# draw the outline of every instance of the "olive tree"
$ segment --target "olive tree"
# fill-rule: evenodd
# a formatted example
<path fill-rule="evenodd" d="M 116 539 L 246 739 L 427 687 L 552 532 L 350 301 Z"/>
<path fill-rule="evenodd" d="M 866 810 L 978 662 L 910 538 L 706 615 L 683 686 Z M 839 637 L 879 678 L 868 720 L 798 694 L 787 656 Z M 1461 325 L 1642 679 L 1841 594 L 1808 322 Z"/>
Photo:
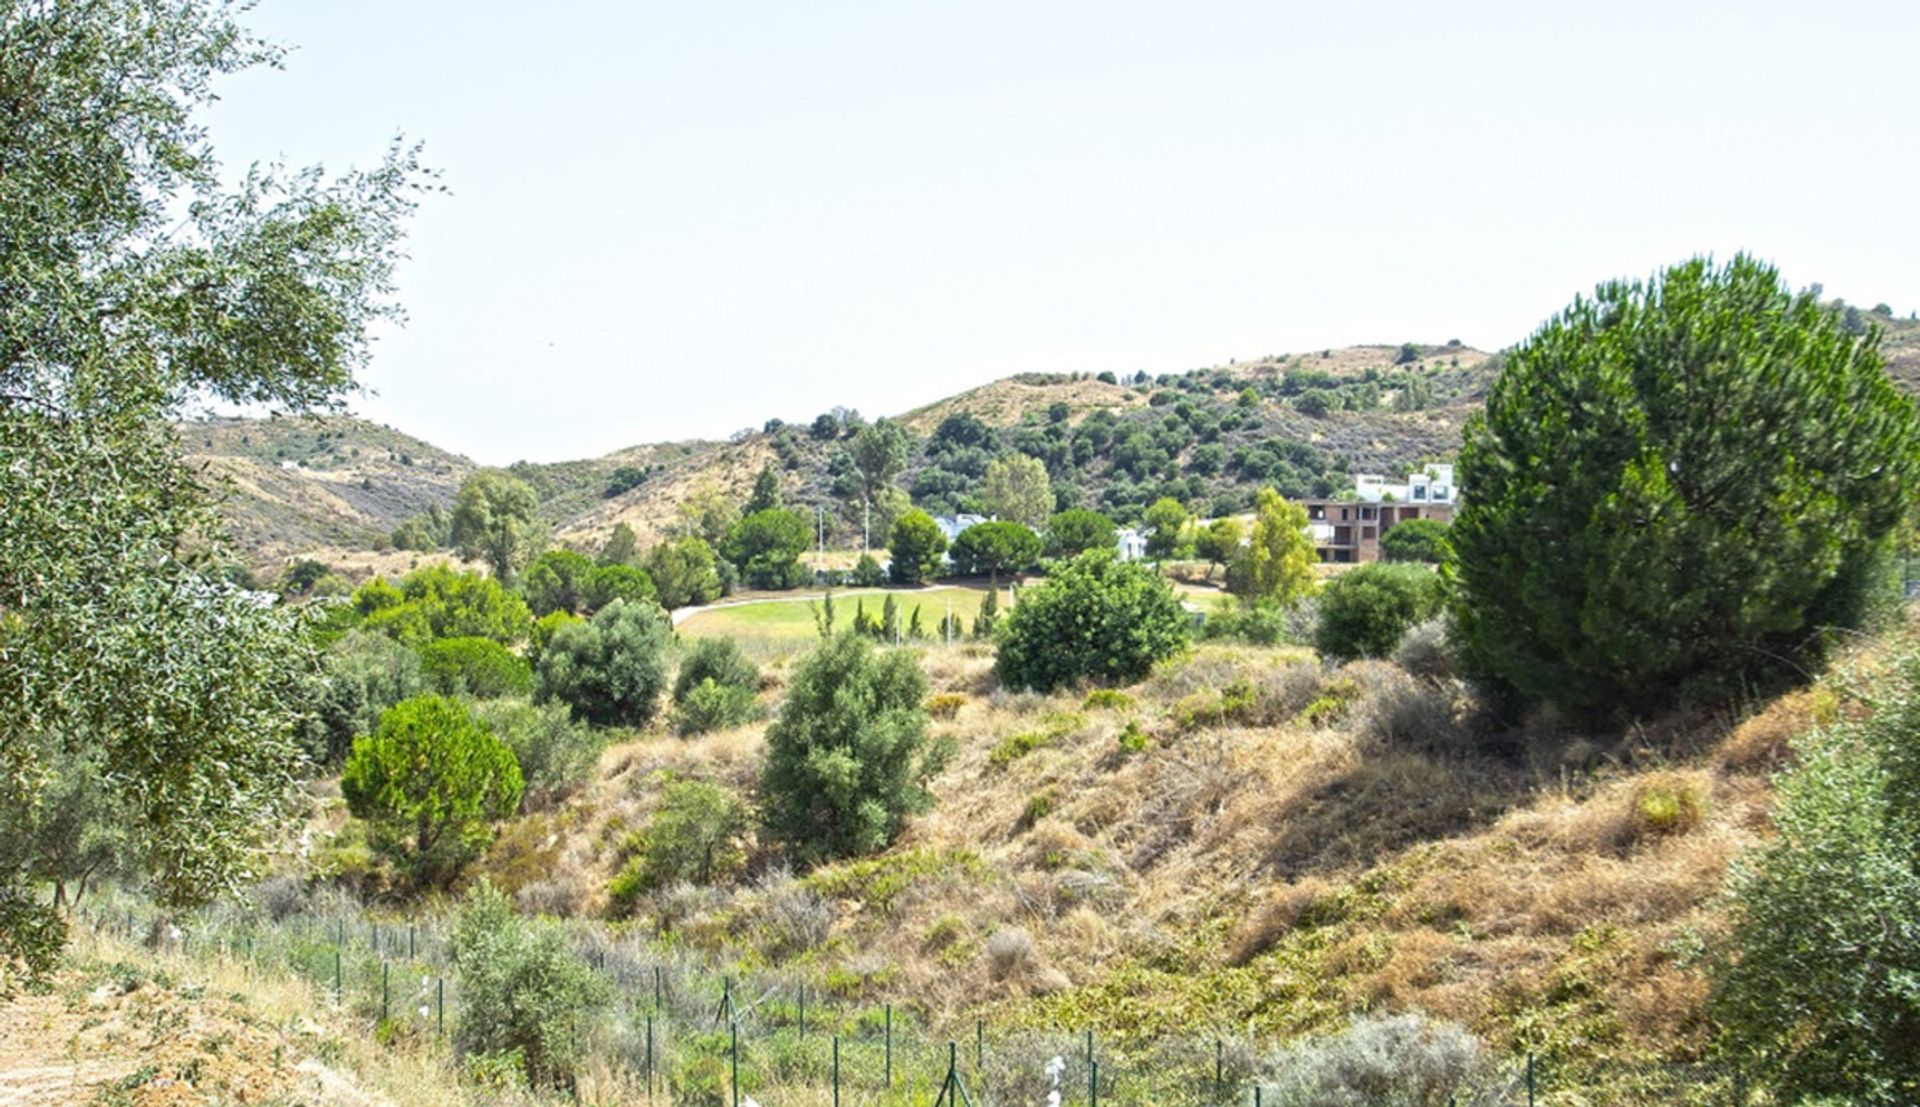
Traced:
<path fill-rule="evenodd" d="M 457 495 L 451 523 L 451 540 L 463 557 L 484 560 L 497 579 L 509 583 L 546 540 L 546 527 L 539 515 L 539 500 L 529 484 L 502 470 L 481 470 L 466 478 Z"/>
<path fill-rule="evenodd" d="M 193 0 L 130 0 L 115 4 L 14 4 L 0 21 L 0 294 L 0 525 L 0 893 L 0 992 L 46 971 L 64 939 L 61 919 L 30 892 L 26 854 L 50 763 L 79 756 L 98 767 L 111 800 L 121 806 L 153 891 L 165 906 L 190 906 L 236 888 L 284 821 L 297 757 L 292 735 L 301 679 L 313 662 L 290 619 L 200 572 L 222 560 L 222 531 L 197 468 L 185 464 L 171 423 L 194 398 L 293 412 L 328 408 L 350 389 L 372 323 L 386 315 L 400 231 L 423 179 L 411 148 L 395 145 L 380 164 L 339 177 L 262 165 L 229 184 L 202 124 L 218 77 L 274 65 L 282 51 L 247 32 L 236 8 Z"/>
<path fill-rule="evenodd" d="M 821 643 L 795 666 L 784 706 L 767 732 L 767 753 L 761 780 L 762 818 L 770 835 L 806 863 L 875 851 L 892 842 L 907 815 L 927 808 L 932 802 L 924 784 L 939 767 L 943 747 L 927 744 L 926 680 L 912 654 L 902 651 L 878 652 L 868 638 L 844 632 Z"/>
<path fill-rule="evenodd" d="M 560 625 L 540 652 L 535 671 L 535 695 L 540 702 L 556 701 L 567 705 L 576 718 L 600 726 L 643 726 L 654 717 L 665 682 L 666 652 L 672 631 L 658 606 L 616 600 L 587 620 Z"/>

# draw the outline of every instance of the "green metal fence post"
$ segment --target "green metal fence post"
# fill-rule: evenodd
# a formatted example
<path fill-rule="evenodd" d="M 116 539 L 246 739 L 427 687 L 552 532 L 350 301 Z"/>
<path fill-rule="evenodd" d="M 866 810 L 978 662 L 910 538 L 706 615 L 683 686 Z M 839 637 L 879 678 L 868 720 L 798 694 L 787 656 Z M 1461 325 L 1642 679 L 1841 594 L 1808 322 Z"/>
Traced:
<path fill-rule="evenodd" d="M 334 988 L 336 1003 L 341 1002 L 342 998 L 342 968 L 340 947 L 336 946 L 334 953 L 334 963 L 335 973 Z"/>
<path fill-rule="evenodd" d="M 444 1037 L 444 977 L 436 977 L 436 1023 L 438 1036 Z"/>
<path fill-rule="evenodd" d="M 840 1107 L 840 1036 L 836 1033 L 832 1039 L 832 1107 Z"/>
<path fill-rule="evenodd" d="M 663 991 L 663 969 L 657 964 L 654 968 L 654 1006 L 657 1011 L 661 1007 Z"/>
<path fill-rule="evenodd" d="M 389 1018 L 389 963 L 383 959 L 381 966 L 382 971 L 381 1014 L 381 1022 L 386 1022 Z"/>
<path fill-rule="evenodd" d="M 1088 1065 L 1088 1075 L 1089 1101 L 1090 1107 L 1098 1107 L 1098 1064 L 1097 1060 L 1090 1059 Z"/>
<path fill-rule="evenodd" d="M 739 1060 L 738 1037 L 738 1024 L 736 1020 L 731 1023 L 731 1069 L 732 1101 L 733 1107 L 740 1107 L 740 1091 L 738 1079 Z"/>
<path fill-rule="evenodd" d="M 1526 1082 L 1528 1107 L 1535 1107 L 1536 1095 L 1536 1084 L 1534 1055 L 1530 1052 L 1526 1058 Z"/>
<path fill-rule="evenodd" d="M 976 1074 L 979 1075 L 983 1071 L 984 1039 L 984 1019 L 976 1018 Z"/>
<path fill-rule="evenodd" d="M 888 1091 L 892 1090 L 893 1052 L 892 1016 L 891 1003 L 885 1005 L 885 1053 L 885 1086 Z"/>
<path fill-rule="evenodd" d="M 805 985 L 801 985 L 798 989 L 798 1026 L 800 1038 L 804 1039 L 806 1034 L 806 1007 L 805 1003 L 806 997 Z"/>
<path fill-rule="evenodd" d="M 1223 1043 L 1221 1039 L 1216 1038 L 1216 1058 L 1214 1083 L 1216 1101 L 1224 1096 L 1224 1060 Z"/>
<path fill-rule="evenodd" d="M 1256 1082 L 1253 1089 L 1253 1107 L 1261 1107 L 1262 1101 L 1262 1086 Z"/>
<path fill-rule="evenodd" d="M 408 961 L 415 960 L 415 925 L 411 921 L 408 925 L 407 952 Z"/>
<path fill-rule="evenodd" d="M 650 1011 L 646 1017 L 646 1063 L 647 1095 L 650 1100 L 653 1094 L 655 1062 L 654 1055 L 654 1014 Z"/>

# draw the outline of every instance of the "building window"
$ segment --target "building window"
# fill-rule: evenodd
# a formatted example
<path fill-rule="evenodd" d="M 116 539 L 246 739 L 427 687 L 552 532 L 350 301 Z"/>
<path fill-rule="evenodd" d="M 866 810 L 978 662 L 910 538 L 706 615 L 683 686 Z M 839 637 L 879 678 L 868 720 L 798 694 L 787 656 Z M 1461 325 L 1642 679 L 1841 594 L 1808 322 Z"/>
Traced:
<path fill-rule="evenodd" d="M 1415 485 L 1412 490 L 1412 498 L 1415 500 L 1421 500 L 1423 501 L 1427 499 L 1427 486 L 1423 485 Z"/>
<path fill-rule="evenodd" d="M 1373 526 L 1362 527 L 1362 541 L 1373 541 L 1376 537 L 1376 530 Z"/>

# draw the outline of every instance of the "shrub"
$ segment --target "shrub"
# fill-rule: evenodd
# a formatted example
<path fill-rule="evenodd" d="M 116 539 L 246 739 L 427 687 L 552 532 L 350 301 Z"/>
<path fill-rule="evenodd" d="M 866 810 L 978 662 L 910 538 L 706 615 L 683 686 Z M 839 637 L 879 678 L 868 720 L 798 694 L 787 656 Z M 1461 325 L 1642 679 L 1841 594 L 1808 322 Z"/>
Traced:
<path fill-rule="evenodd" d="M 351 813 L 372 825 L 376 847 L 412 868 L 423 881 L 450 876 L 491 839 L 490 821 L 505 818 L 518 807 L 524 779 L 510 749 L 477 723 L 464 705 L 439 695 L 423 695 L 401 702 L 384 713 L 376 732 L 355 742 L 344 769 L 340 788 Z"/>
<path fill-rule="evenodd" d="M 757 667 L 742 654 L 734 640 L 723 638 L 704 638 L 696 640 L 681 663 L 673 688 L 675 731 L 682 735 L 692 735 L 743 724 L 755 716 L 758 708 L 757 693 L 760 677 Z"/>
<path fill-rule="evenodd" d="M 1117 689 L 1094 689 L 1088 693 L 1083 702 L 1083 707 L 1088 710 L 1127 710 L 1134 706 L 1134 698 L 1125 692 Z"/>
<path fill-rule="evenodd" d="M 1452 752 L 1459 744 L 1460 732 L 1454 720 L 1452 699 L 1443 689 L 1402 678 L 1388 681 L 1373 688 L 1361 699 L 1355 709 L 1358 730 L 1368 737 L 1392 745 L 1435 752 Z"/>
<path fill-rule="evenodd" d="M 929 698 L 926 708 L 929 715 L 937 719 L 952 719 L 968 701 L 968 697 L 961 693 L 949 693 L 938 693 Z"/>
<path fill-rule="evenodd" d="M 1038 966 L 1037 947 L 1032 935 L 1025 929 L 1017 926 L 1000 929 L 988 939 L 984 950 L 991 976 L 997 981 L 1022 977 Z"/>
<path fill-rule="evenodd" d="M 945 747 L 926 744 L 925 679 L 912 655 L 898 651 L 877 654 L 869 639 L 843 633 L 823 642 L 795 666 L 785 703 L 767 733 L 767 753 L 762 777 L 763 819 L 770 834 L 806 862 L 874 851 L 893 841 L 906 815 L 924 809 L 932 802 L 924 784 L 939 767 Z"/>
<path fill-rule="evenodd" d="M 1329 582 L 1320 595 L 1319 622 L 1315 632 L 1315 648 L 1328 657 L 1347 660 L 1363 657 L 1383 657 L 1393 652 L 1409 629 L 1439 612 L 1442 602 L 1442 585 L 1435 573 L 1418 566 L 1371 563 L 1351 570 Z"/>
<path fill-rule="evenodd" d="M 1578 713 L 1646 712 L 1686 699 L 1711 700 L 1801 676 L 1827 640 L 1822 628 L 1859 626 L 1879 591 L 1878 568 L 1920 472 L 1920 431 L 1913 402 L 1888 379 L 1874 338 L 1854 337 L 1810 294 L 1791 294 L 1773 269 L 1744 255 L 1719 268 L 1700 258 L 1674 267 L 1649 283 L 1611 282 L 1569 306 L 1508 355 L 1482 413 L 1469 420 L 1459 461 L 1459 484 L 1470 490 L 1450 530 L 1456 579 L 1455 622 L 1468 670 L 1492 686 Z"/>
<path fill-rule="evenodd" d="M 1635 836 L 1640 838 L 1682 834 L 1695 828 L 1704 820 L 1706 802 L 1699 789 L 1683 776 L 1662 773 L 1653 775 L 1638 782 L 1632 796 L 1631 805 Z"/>
<path fill-rule="evenodd" d="M 1418 1014 L 1356 1016 L 1343 1032 L 1290 1045 L 1273 1062 L 1279 1080 L 1274 1101 L 1285 1107 L 1318 1107 L 1329 1104 L 1388 1104 L 1412 1107 L 1443 1107 L 1452 1102 L 1471 1103 L 1484 1100 L 1498 1089 L 1483 1046 L 1471 1032 L 1457 1025 L 1432 1021 Z"/>
<path fill-rule="evenodd" d="M 503 894 L 484 881 L 470 890 L 455 920 L 450 953 L 461 984 L 462 1017 L 457 1022 L 457 1045 L 469 1058 L 517 1055 L 525 1076 L 536 1085 L 570 1085 L 582 1060 L 587 1032 L 611 998 L 606 983 L 573 955 L 556 923 L 520 919 Z"/>
<path fill-rule="evenodd" d="M 592 775 L 605 744 L 601 734 L 572 720 L 569 710 L 562 704 L 534 705 L 522 700 L 497 700 L 478 704 L 475 710 L 481 722 L 512 750 L 525 782 L 527 807 L 550 806 L 575 792 Z"/>
<path fill-rule="evenodd" d="M 692 736 L 741 725 L 755 718 L 758 713 L 758 702 L 753 690 L 735 685 L 718 684 L 711 678 L 704 678 L 676 702 L 672 715 L 672 722 L 675 733 L 683 736 Z"/>
<path fill-rule="evenodd" d="M 1111 551 L 1090 551 L 1058 567 L 1046 581 L 1024 592 L 1020 601 L 1006 617 L 999 634 L 996 666 L 1001 680 L 1011 688 L 1029 688 L 1044 692 L 1076 680 L 1127 681 L 1145 677 L 1154 663 L 1181 652 L 1189 643 L 1189 620 L 1167 582 L 1147 566 L 1120 562 Z"/>
<path fill-rule="evenodd" d="M 1312 566 L 1316 558 L 1305 509 L 1284 499 L 1274 488 L 1266 487 L 1256 494 L 1256 516 L 1247 542 L 1228 565 L 1227 582 L 1229 590 L 1250 604 L 1273 604 L 1285 608 L 1311 593 L 1314 582 Z"/>
<path fill-rule="evenodd" d="M 635 834 L 626 845 L 628 860 L 609 888 L 610 898 L 619 906 L 629 909 L 638 896 L 676 882 L 709 884 L 736 871 L 746 860 L 739 840 L 747 828 L 747 810 L 738 797 L 715 783 L 691 780 L 670 781 L 662 791 L 659 805 L 644 830 Z"/>
<path fill-rule="evenodd" d="M 1215 609 L 1206 616 L 1200 627 L 1200 637 L 1209 640 L 1236 640 L 1258 645 L 1274 645 L 1289 640 L 1289 611 L 1278 604 L 1268 603 L 1248 605 L 1224 598 L 1216 604 Z"/>
<path fill-rule="evenodd" d="M 1775 838 L 1734 866 L 1730 941 L 1715 967 L 1717 986 L 1710 1008 L 1734 1056 L 1771 1086 L 1778 1102 L 1839 1102 L 1881 1105 L 1908 1104 L 1920 1094 L 1920 1012 L 1910 967 L 1920 965 L 1920 743 L 1920 654 L 1909 652 L 1894 662 L 1883 685 L 1872 689 L 1874 710 L 1870 718 L 1823 727 L 1795 742 L 1799 763 L 1776 778 Z"/>
<path fill-rule="evenodd" d="M 1379 547 L 1387 561 L 1439 564 L 1445 560 L 1449 551 L 1447 524 L 1436 519 L 1411 519 L 1397 523 L 1382 536 Z"/>
<path fill-rule="evenodd" d="M 1434 681 L 1448 680 L 1455 675 L 1453 652 L 1444 618 L 1433 618 L 1418 624 L 1406 632 L 1391 656 L 1394 663 L 1414 677 Z"/>
<path fill-rule="evenodd" d="M 541 652 L 536 673 L 536 698 L 543 702 L 556 701 L 567 705 L 575 718 L 597 725 L 644 725 L 653 718 L 665 680 L 665 652 L 671 632 L 661 611 L 653 605 L 616 601 L 596 613 L 590 621 L 561 626 Z"/>
<path fill-rule="evenodd" d="M 553 549 L 542 553 L 525 569 L 520 582 L 520 589 L 534 617 L 542 617 L 556 611 L 579 612 L 586 608 L 586 590 L 596 563 L 580 553 L 565 549 Z"/>
<path fill-rule="evenodd" d="M 383 633 L 414 647 L 436 638 L 485 636 L 508 646 L 525 639 L 532 620 L 528 608 L 520 596 L 504 587 L 499 580 L 473 572 L 458 572 L 443 563 L 415 570 L 402 578 L 397 588 L 377 576 L 353 594 L 354 610 L 362 616 L 364 628 Z"/>
<path fill-rule="evenodd" d="M 768 892 L 764 914 L 770 952 L 775 956 L 793 956 L 820 947 L 829 938 L 836 915 L 834 904 L 812 888 L 786 880 Z"/>
<path fill-rule="evenodd" d="M 527 695 L 531 691 L 532 673 L 526 661 L 492 639 L 479 637 L 437 639 L 420 647 L 421 670 L 428 684 L 434 691 L 451 696 L 465 695 L 483 699 Z"/>
<path fill-rule="evenodd" d="M 759 688 L 760 674 L 756 665 L 744 655 L 735 641 L 729 638 L 697 638 L 687 649 L 676 675 L 672 691 L 673 700 L 679 702 L 704 680 L 711 680 L 717 684 L 755 690 Z"/>

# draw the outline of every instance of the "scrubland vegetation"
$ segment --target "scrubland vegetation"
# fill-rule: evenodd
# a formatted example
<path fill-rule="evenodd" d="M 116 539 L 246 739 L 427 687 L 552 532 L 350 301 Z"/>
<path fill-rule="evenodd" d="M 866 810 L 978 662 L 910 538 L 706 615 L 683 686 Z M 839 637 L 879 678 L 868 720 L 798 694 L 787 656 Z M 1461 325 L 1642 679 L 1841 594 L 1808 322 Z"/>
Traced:
<path fill-rule="evenodd" d="M 1913 559 L 1916 410 L 1884 371 L 1871 322 L 1786 287 L 1756 260 L 1682 263 L 1648 284 L 1604 284 L 1487 368 L 1485 409 L 1466 419 L 1459 521 L 1392 542 L 1389 561 L 1321 580 L 1298 496 L 1338 487 L 1327 434 L 1255 438 L 1344 412 L 1380 421 L 1478 395 L 1474 367 L 1409 342 L 1382 374 L 1337 375 L 1292 360 L 1127 384 L 1113 407 L 1062 402 L 1000 425 L 961 409 L 869 422 L 842 408 L 805 426 L 772 425 L 750 489 L 688 496 L 673 536 L 613 528 L 591 549 L 554 546 L 552 507 L 600 477 L 521 466 L 467 475 L 450 508 L 403 521 L 390 544 L 455 548 L 485 572 L 439 562 L 350 584 L 318 560 L 289 566 L 280 599 L 247 590 L 172 421 L 197 396 L 318 412 L 347 394 L 423 174 L 405 147 L 367 173 L 255 175 L 231 193 L 191 119 L 212 76 L 276 60 L 219 6 L 155 3 L 44 9 L 4 29 L 62 65 L 0 68 L 24 93 L 0 133 L 21 163 L 0 176 L 0 270 L 33 294 L 0 298 L 0 741 L 0 1002 L 8 1003 L 0 1091 L 133 1102 L 739 1103 L 934 1100 L 951 1041 L 981 1099 L 1293 1103 L 1911 1103 L 1920 1092 L 1914 980 L 1920 877 L 1914 762 L 1920 635 L 1886 568 Z M 740 589 L 787 590 L 809 581 L 820 475 L 837 512 L 857 506 L 863 556 L 821 586 L 917 585 L 956 567 L 988 577 L 978 607 L 948 615 L 899 589 L 808 602 L 811 639 L 755 644 L 675 633 L 672 612 Z M 1227 585 L 1213 611 L 1189 609 L 1164 563 L 1187 558 Z M 1000 517 L 951 543 L 933 515 L 971 506 Z M 606 499 L 643 493 L 655 470 L 637 460 L 607 475 Z M 1115 520 L 1141 525 L 1148 562 L 1117 557 Z"/>

